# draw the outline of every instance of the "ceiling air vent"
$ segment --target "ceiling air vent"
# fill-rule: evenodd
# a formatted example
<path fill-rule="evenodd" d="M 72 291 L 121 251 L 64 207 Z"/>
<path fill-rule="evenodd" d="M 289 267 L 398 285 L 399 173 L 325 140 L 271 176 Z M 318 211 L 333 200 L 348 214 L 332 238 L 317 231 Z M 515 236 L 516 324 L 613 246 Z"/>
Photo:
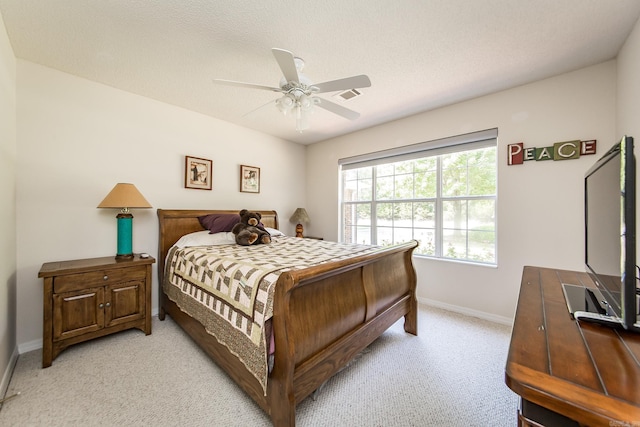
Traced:
<path fill-rule="evenodd" d="M 342 92 L 335 95 L 334 96 L 343 101 L 347 101 L 361 95 L 361 94 L 362 93 L 355 89 L 351 89 Z"/>

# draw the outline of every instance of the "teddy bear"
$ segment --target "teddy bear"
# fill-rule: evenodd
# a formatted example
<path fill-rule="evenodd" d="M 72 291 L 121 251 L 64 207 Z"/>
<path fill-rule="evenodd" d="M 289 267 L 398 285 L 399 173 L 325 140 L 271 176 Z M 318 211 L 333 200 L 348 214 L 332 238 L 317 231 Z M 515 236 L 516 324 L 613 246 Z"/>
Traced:
<path fill-rule="evenodd" d="M 231 230 L 234 235 L 237 244 L 246 246 L 258 244 L 267 244 L 271 243 L 271 238 L 269 234 L 261 223 L 261 214 L 258 212 L 253 212 L 243 208 L 239 213 L 240 215 L 240 222 L 235 225 Z"/>

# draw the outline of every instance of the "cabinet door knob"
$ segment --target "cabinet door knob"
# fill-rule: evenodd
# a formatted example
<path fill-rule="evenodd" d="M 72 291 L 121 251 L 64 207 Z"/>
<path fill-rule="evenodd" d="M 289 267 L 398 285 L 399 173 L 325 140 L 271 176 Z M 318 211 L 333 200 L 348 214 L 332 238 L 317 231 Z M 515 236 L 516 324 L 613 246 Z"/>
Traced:
<path fill-rule="evenodd" d="M 108 275 L 104 275 L 103 278 L 103 280 L 106 280 L 104 281 L 108 280 L 109 276 L 108 278 Z"/>
<path fill-rule="evenodd" d="M 110 307 L 111 306 L 110 302 L 108 302 L 104 305 L 107 307 Z"/>
<path fill-rule="evenodd" d="M 102 303 L 100 303 L 99 306 L 99 308 L 104 308 L 104 304 Z"/>

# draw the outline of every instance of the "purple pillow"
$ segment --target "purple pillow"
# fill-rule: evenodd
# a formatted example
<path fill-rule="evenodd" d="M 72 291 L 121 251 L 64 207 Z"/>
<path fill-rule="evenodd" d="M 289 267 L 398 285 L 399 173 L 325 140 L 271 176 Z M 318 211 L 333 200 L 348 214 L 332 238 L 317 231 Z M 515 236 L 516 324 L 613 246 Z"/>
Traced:
<path fill-rule="evenodd" d="M 236 224 L 240 222 L 240 214 L 208 214 L 210 215 L 199 216 L 198 219 L 203 228 L 208 229 L 211 235 L 212 234 L 220 232 L 230 232 L 234 226 Z"/>

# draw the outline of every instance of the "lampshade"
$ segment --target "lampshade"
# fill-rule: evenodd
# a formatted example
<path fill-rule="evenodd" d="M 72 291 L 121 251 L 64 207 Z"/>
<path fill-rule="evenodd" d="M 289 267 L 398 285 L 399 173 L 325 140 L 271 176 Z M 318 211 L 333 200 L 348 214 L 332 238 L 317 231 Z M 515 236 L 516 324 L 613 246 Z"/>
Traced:
<path fill-rule="evenodd" d="M 98 206 L 98 208 L 114 208 L 121 209 L 120 213 L 116 216 L 117 220 L 117 250 L 116 259 L 129 259 L 133 258 L 132 243 L 132 225 L 133 215 L 129 212 L 129 208 L 152 208 L 150 204 L 132 183 L 118 183 Z"/>
<path fill-rule="evenodd" d="M 130 208 L 152 208 L 150 204 L 133 184 L 127 183 L 118 183 L 97 207 L 100 208 L 119 208 L 126 212 Z"/>
<path fill-rule="evenodd" d="M 303 208 L 297 208 L 293 214 L 290 218 L 290 222 L 298 224 L 302 224 L 309 223 L 310 219 L 305 209 Z"/>

